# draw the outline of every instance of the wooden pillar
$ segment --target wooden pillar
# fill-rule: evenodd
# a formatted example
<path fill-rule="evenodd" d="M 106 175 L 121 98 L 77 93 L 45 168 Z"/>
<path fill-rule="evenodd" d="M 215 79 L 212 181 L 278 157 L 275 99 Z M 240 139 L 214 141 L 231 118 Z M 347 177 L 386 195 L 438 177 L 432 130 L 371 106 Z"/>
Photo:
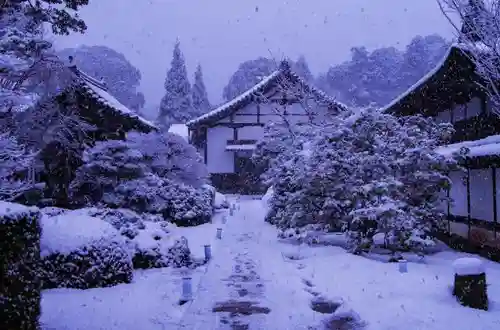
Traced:
<path fill-rule="evenodd" d="M 492 170 L 492 182 L 493 192 L 492 190 L 493 198 L 493 211 L 494 231 L 494 239 L 498 238 L 497 237 L 497 225 L 498 221 L 497 214 L 498 210 L 497 209 L 497 197 L 496 188 L 497 190 L 496 183 L 496 178 L 497 172 L 495 167 L 493 167 Z"/>
<path fill-rule="evenodd" d="M 203 148 L 204 153 L 203 158 L 204 156 L 204 161 L 205 165 L 208 165 L 208 128 L 206 127 L 204 127 L 200 130 L 202 130 L 202 140 L 201 144 Z"/>
<path fill-rule="evenodd" d="M 451 207 L 449 199 L 447 202 L 447 214 L 448 234 L 451 234 L 451 226 L 450 219 Z M 450 198 L 450 188 L 448 188 L 447 191 L 447 198 Z M 449 175 L 449 174 L 450 173 L 446 174 Z"/>
<path fill-rule="evenodd" d="M 470 239 L 471 227 L 471 210 L 470 191 L 470 168 L 467 168 L 467 178 L 466 182 L 467 196 L 467 212 L 468 232 L 468 236 L 467 234 L 468 239 Z"/>

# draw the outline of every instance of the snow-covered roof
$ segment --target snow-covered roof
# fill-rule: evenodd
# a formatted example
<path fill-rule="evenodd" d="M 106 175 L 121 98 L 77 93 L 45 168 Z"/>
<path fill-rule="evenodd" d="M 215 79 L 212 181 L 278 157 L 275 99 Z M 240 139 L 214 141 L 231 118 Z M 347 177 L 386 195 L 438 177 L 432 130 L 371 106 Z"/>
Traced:
<path fill-rule="evenodd" d="M 121 103 L 113 96 L 108 92 L 105 84 L 82 71 L 75 66 L 69 66 L 71 70 L 76 76 L 89 96 L 93 98 L 101 104 L 121 115 L 129 118 L 140 123 L 141 125 L 153 130 L 157 130 L 156 125 L 141 116 Z"/>
<path fill-rule="evenodd" d="M 242 107 L 251 102 L 253 97 L 267 91 L 272 87 L 278 84 L 281 79 L 287 79 L 294 83 L 298 83 L 308 92 L 318 100 L 324 102 L 331 107 L 347 109 L 347 106 L 339 102 L 334 98 L 307 82 L 290 69 L 290 66 L 287 61 L 283 61 L 280 65 L 278 69 L 273 72 L 269 75 L 265 77 L 258 83 L 247 91 L 231 100 L 230 101 L 219 106 L 215 109 L 201 116 L 191 120 L 185 124 L 189 127 L 193 127 L 204 124 L 227 117 Z"/>
<path fill-rule="evenodd" d="M 492 156 L 500 155 L 500 135 L 493 135 L 482 139 L 471 141 L 466 141 L 452 144 L 440 147 L 436 151 L 436 152 L 445 156 L 450 156 L 454 153 L 459 152 L 461 148 L 469 148 L 469 153 L 467 153 L 467 157 L 471 157 Z"/>
<path fill-rule="evenodd" d="M 171 133 L 178 135 L 182 137 L 186 140 L 188 140 L 189 133 L 188 131 L 188 127 L 184 124 L 173 124 L 169 127 L 168 132 Z"/>
<path fill-rule="evenodd" d="M 388 104 L 380 109 L 383 112 L 389 111 L 395 106 L 402 101 L 407 97 L 413 92 L 422 86 L 441 70 L 452 53 L 453 52 L 458 50 L 461 51 L 488 51 L 488 47 L 482 43 L 479 42 L 474 44 L 456 43 L 452 44 L 439 62 L 435 65 L 436 66 L 415 83 L 411 86 L 404 92 L 397 97 Z"/>

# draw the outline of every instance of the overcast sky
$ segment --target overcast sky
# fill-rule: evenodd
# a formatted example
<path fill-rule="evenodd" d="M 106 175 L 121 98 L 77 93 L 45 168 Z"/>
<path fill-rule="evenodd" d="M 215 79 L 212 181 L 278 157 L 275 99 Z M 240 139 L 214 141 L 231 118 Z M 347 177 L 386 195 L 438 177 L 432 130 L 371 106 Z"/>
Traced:
<path fill-rule="evenodd" d="M 414 35 L 438 33 L 448 38 L 452 37 L 453 29 L 442 15 L 435 0 L 231 0 L 90 0 L 90 5 L 80 13 L 89 27 L 85 35 L 74 35 L 57 39 L 57 47 L 74 47 L 80 44 L 94 45 L 99 44 L 106 45 L 123 53 L 142 73 L 142 88 L 149 105 L 158 104 L 163 94 L 163 82 L 171 59 L 174 40 L 179 37 L 191 78 L 197 62 L 202 64 L 210 99 L 214 103 L 221 101 L 222 90 L 231 75 L 242 61 L 262 56 L 273 56 L 278 59 L 286 55 L 294 59 L 301 54 L 305 55 L 314 74 L 325 71 L 331 65 L 348 59 L 350 47 L 363 45 L 371 49 L 383 46 L 404 47 Z"/>

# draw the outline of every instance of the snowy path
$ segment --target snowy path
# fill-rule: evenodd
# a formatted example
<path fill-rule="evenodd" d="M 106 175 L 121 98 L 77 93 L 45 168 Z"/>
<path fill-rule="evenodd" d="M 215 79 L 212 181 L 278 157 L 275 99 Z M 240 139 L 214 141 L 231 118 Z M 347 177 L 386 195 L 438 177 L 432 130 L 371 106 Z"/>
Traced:
<path fill-rule="evenodd" d="M 426 257 L 426 263 L 408 263 L 409 273 L 400 274 L 395 265 L 375 261 L 353 255 L 338 247 L 314 247 L 285 244 L 277 241 L 276 228 L 264 222 L 264 210 L 261 201 L 241 197 L 239 210 L 223 225 L 221 219 L 224 213 L 219 214 L 212 224 L 182 229 L 190 241 L 195 255 L 203 255 L 203 244 L 211 243 L 213 247 L 213 259 L 206 269 L 198 268 L 193 272 L 194 300 L 179 307 L 181 277 L 177 269 L 157 269 L 135 272 L 134 282 L 109 288 L 85 290 L 57 289 L 44 291 L 42 305 L 43 330 L 135 330 L 139 329 L 218 330 L 251 330 L 255 329 L 278 330 L 316 330 L 325 328 L 317 327 L 326 314 L 315 313 L 309 306 L 315 293 L 343 303 L 337 312 L 339 316 L 353 308 L 367 324 L 366 330 L 395 330 L 404 329 L 441 330 L 447 328 L 462 330 L 495 330 L 500 328 L 500 264 L 485 260 L 491 309 L 487 312 L 466 308 L 459 305 L 451 294 L 450 286 L 453 282 L 452 261 L 467 254 L 448 251 Z M 215 242 L 215 227 L 223 226 L 222 239 Z M 293 261 L 282 256 L 293 256 Z"/>
<path fill-rule="evenodd" d="M 178 302 L 181 295 L 182 275 L 180 269 L 162 268 L 160 269 L 138 270 L 134 271 L 134 281 L 129 284 L 121 284 L 113 287 L 82 290 L 62 288 L 42 291 L 42 312 L 41 321 L 43 330 L 140 330 L 144 329 L 155 330 L 176 328 L 187 306 L 179 306 Z M 218 242 L 215 238 L 216 228 L 225 226 L 222 222 L 222 218 L 228 211 L 222 211 L 214 216 L 213 222 L 194 227 L 177 227 L 175 236 L 184 236 L 188 238 L 190 248 L 195 257 L 200 258 L 204 256 L 204 244 L 211 244 L 216 254 Z M 192 274 L 193 286 L 197 285 L 206 272 L 206 265 L 194 270 Z"/>
<path fill-rule="evenodd" d="M 197 295 L 185 314 L 180 329 L 204 329 L 208 330 L 225 329 L 307 329 L 307 323 L 314 321 L 314 313 L 307 307 L 312 296 L 303 289 L 304 285 L 299 275 L 297 265 L 285 261 L 279 248 L 276 237 L 276 229 L 264 222 L 264 213 L 261 200 L 241 199 L 240 208 L 228 222 L 221 241 L 208 272 L 202 281 Z"/>

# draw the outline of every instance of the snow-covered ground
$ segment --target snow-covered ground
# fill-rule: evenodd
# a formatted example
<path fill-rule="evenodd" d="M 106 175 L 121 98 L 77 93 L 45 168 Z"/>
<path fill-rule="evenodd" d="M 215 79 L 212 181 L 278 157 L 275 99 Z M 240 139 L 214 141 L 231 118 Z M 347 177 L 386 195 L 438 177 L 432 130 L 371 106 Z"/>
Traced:
<path fill-rule="evenodd" d="M 134 279 L 132 284 L 123 284 L 113 287 L 84 290 L 68 289 L 54 289 L 44 291 L 42 297 L 42 314 L 41 321 L 43 330 L 92 330 L 103 329 L 110 330 L 169 329 L 178 323 L 186 307 L 178 304 L 181 294 L 181 284 L 184 270 L 168 268 L 161 269 L 139 270 L 134 272 Z M 222 222 L 223 217 L 228 215 L 228 211 L 224 210 L 217 213 L 214 217 L 213 222 L 195 227 L 176 227 L 172 233 L 174 237 L 185 236 L 188 240 L 191 251 L 196 258 L 204 258 L 204 245 L 211 244 L 213 253 L 217 252 L 216 228 L 225 226 Z M 191 272 L 194 289 L 208 268 L 204 265 Z"/>
<path fill-rule="evenodd" d="M 180 306 L 177 303 L 181 293 L 181 276 L 178 270 L 160 269 L 136 272 L 133 283 L 104 289 L 80 290 L 55 289 L 44 292 L 42 321 L 46 329 L 89 329 L 231 329 L 232 323 L 248 324 L 250 329 L 303 329 L 320 324 L 325 315 L 314 312 L 309 306 L 314 293 L 343 303 L 342 311 L 353 310 L 366 324 L 366 329 L 427 329 L 431 330 L 454 329 L 500 329 L 500 276 L 500 265 L 485 260 L 491 309 L 487 312 L 461 307 L 450 294 L 453 281 L 453 261 L 467 254 L 447 251 L 426 258 L 425 263 L 408 263 L 408 273 L 399 273 L 397 265 L 383 263 L 349 254 L 339 247 L 310 247 L 280 243 L 276 238 L 276 229 L 263 221 L 264 211 L 261 200 L 241 198 L 240 207 L 224 226 L 222 240 L 215 242 L 212 262 L 205 268 L 197 269 L 194 273 L 196 291 L 193 302 Z M 203 244 L 214 241 L 215 229 L 220 224 L 209 224 L 193 228 L 182 228 L 196 255 L 203 256 Z M 233 317 L 225 311 L 231 310 L 231 300 L 254 302 L 256 307 L 250 316 Z M 213 313 L 213 307 L 218 307 L 221 312 Z M 214 222 L 221 222 L 222 214 Z"/>

